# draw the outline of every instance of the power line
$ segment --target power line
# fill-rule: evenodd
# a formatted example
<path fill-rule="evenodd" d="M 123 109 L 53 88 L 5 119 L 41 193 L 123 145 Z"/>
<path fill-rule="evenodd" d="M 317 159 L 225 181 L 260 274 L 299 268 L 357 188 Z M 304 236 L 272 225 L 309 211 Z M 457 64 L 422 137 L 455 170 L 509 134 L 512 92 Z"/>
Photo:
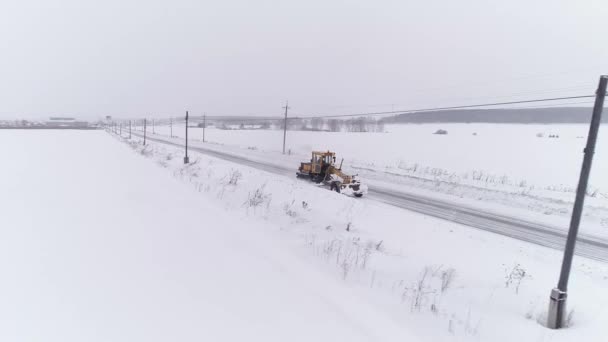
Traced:
<path fill-rule="evenodd" d="M 339 118 L 369 116 L 396 115 L 424 112 L 475 108 L 488 107 L 503 106 L 519 104 L 546 102 L 577 99 L 588 98 L 595 98 L 595 95 L 582 95 L 578 96 L 574 96 L 547 98 L 524 100 L 501 102 L 497 102 L 452 106 L 422 108 L 390 111 L 372 112 L 329 115 L 295 116 L 292 116 L 291 119 L 312 119 Z M 285 120 L 281 117 L 260 117 L 240 118 L 236 117 L 232 118 L 228 115 L 224 116 L 213 116 L 207 115 L 206 120 L 213 120 L 243 122 L 256 122 L 279 121 Z M 589 102 L 575 102 L 573 103 L 563 103 L 552 105 L 543 105 L 538 107 L 548 107 L 573 104 L 581 104 Z M 202 119 L 202 117 L 193 117 L 190 119 Z M 515 107 L 518 108 L 527 108 L 525 107 Z M 527 107 L 532 109 L 532 106 Z"/>
<path fill-rule="evenodd" d="M 553 88 L 533 89 L 498 95 L 478 96 L 440 97 L 441 102 L 445 102 L 480 101 L 505 101 L 524 96 L 552 96 L 551 93 L 559 93 L 557 96 L 573 92 L 586 92 L 590 88 L 588 83 L 575 85 L 571 85 L 567 87 Z M 355 107 L 364 108 L 383 107 L 385 108 L 371 110 L 378 110 L 387 109 L 387 107 L 392 107 L 391 110 L 395 107 L 403 106 L 394 102 L 393 103 L 377 104 L 347 104 L 328 106 L 323 106 L 330 110 L 336 110 L 340 109 L 348 111 Z M 411 92 L 419 92 L 415 90 Z"/>
<path fill-rule="evenodd" d="M 582 95 L 580 96 L 571 96 L 565 97 L 549 98 L 526 100 L 502 102 L 487 103 L 481 104 L 462 105 L 458 106 L 438 107 L 395 111 L 375 112 L 351 114 L 326 115 L 299 117 L 293 117 L 296 118 L 302 119 L 323 118 L 333 118 L 348 117 L 365 116 L 392 115 L 404 114 L 420 112 L 437 111 L 445 110 L 462 109 L 496 106 L 519 104 L 528 103 L 543 102 L 564 100 L 586 98 L 594 98 L 596 95 Z"/>
<path fill-rule="evenodd" d="M 519 92 L 506 94 L 502 95 L 484 96 L 472 96 L 465 97 L 461 96 L 454 98 L 442 98 L 442 100 L 459 101 L 507 101 L 514 98 L 520 98 L 524 96 L 564 96 L 569 93 L 576 92 L 586 92 L 590 90 L 588 85 L 581 85 L 577 86 L 573 86 L 567 87 L 536 90 L 523 91 Z M 553 95 L 554 93 L 558 93 L 557 95 Z"/>
<path fill-rule="evenodd" d="M 556 101 L 565 100 L 585 98 L 594 98 L 596 95 L 582 95 L 580 96 L 574 96 L 536 99 L 502 102 L 498 102 L 466 105 L 442 107 L 436 107 L 416 109 L 391 111 L 376 112 L 358 113 L 348 114 L 326 115 L 302 116 L 293 116 L 292 119 L 312 119 L 337 118 L 367 116 L 395 115 L 422 112 L 474 108 L 508 105 L 532 103 Z M 264 118 L 235 118 L 234 121 L 241 122 L 253 121 L 257 122 L 268 121 L 280 121 L 285 119 L 280 117 L 273 118 L 269 117 Z M 226 120 L 230 120 L 229 116 L 207 116 L 207 119 Z M 570 103 L 564 103 L 556 105 L 566 105 Z M 548 107 L 552 105 L 544 105 Z"/>
<path fill-rule="evenodd" d="M 563 106 L 579 104 L 592 104 L 595 102 L 593 101 L 581 101 L 577 102 L 570 102 L 555 104 L 546 104 L 529 106 L 517 107 L 513 107 L 513 109 L 518 109 L 539 108 L 549 108 Z"/>

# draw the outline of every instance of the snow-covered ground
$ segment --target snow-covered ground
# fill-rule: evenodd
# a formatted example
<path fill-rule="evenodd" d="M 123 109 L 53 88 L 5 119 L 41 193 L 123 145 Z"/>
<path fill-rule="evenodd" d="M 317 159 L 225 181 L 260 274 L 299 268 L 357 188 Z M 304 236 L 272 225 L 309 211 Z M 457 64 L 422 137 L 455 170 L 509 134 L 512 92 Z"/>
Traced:
<path fill-rule="evenodd" d="M 379 203 L 347 197 L 288 178 L 192 152 L 190 165 L 182 164 L 183 150 L 152 142 L 143 147 L 139 138 L 129 140 L 98 131 L 12 131 L 0 134 L 0 151 L 6 162 L 0 170 L 1 212 L 0 263 L 3 279 L 0 285 L 0 340 L 13 341 L 169 341 L 313 341 L 545 341 L 604 341 L 608 316 L 608 265 L 576 257 L 569 291 L 570 328 L 557 331 L 542 327 L 550 289 L 555 285 L 561 259 L 560 252 L 416 214 Z"/>
<path fill-rule="evenodd" d="M 311 150 L 325 150 L 329 148 L 339 151 L 349 165 L 367 166 L 371 169 L 389 171 L 399 174 L 441 176 L 445 174 L 459 177 L 473 185 L 478 178 L 484 183 L 521 186 L 522 181 L 527 185 L 567 190 L 576 186 L 589 125 L 577 124 L 542 125 L 536 124 L 437 124 L 386 125 L 386 133 L 365 133 L 288 131 L 287 148 L 294 154 L 309 156 Z M 254 148 L 271 151 L 282 151 L 283 132 L 279 130 L 223 130 L 210 127 L 206 131 L 206 141 L 243 148 Z M 595 163 L 596 169 L 608 171 L 608 126 L 601 125 Z M 608 178 L 595 171 L 592 176 L 591 183 L 593 190 L 598 189 L 608 198 Z M 189 138 L 196 140 L 202 139 L 202 129 L 193 127 Z M 173 136 L 184 137 L 183 124 L 175 124 L 173 130 Z M 169 135 L 169 126 L 155 126 L 155 134 Z M 447 130 L 447 135 L 432 134 L 439 129 Z M 550 138 L 553 134 L 559 138 Z"/>
<path fill-rule="evenodd" d="M 402 189 L 410 193 L 417 193 L 555 226 L 567 230 L 588 131 L 588 125 L 503 125 L 481 124 L 421 124 L 417 125 L 388 125 L 385 133 L 342 133 L 290 131 L 287 138 L 287 148 L 291 155 L 282 156 L 282 132 L 273 130 L 222 130 L 211 127 L 206 130 L 207 147 L 295 169 L 300 161 L 309 159 L 311 150 L 334 150 L 343 158 L 346 169 L 358 174 L 369 184 Z M 585 234 L 608 237 L 608 132 L 603 124 L 600 133 L 581 230 Z M 202 139 L 202 128 L 191 128 L 190 137 L 193 144 Z M 169 136 L 169 126 L 154 126 L 155 135 Z M 184 137 L 184 125 L 174 124 L 173 136 Z M 448 135 L 431 134 L 439 129 L 447 129 Z"/>
<path fill-rule="evenodd" d="M 383 309 L 369 302 L 338 278 L 329 276 L 307 260 L 309 256 L 298 255 L 268 222 L 223 209 L 224 203 L 212 197 L 201 195 L 146 159 L 137 156 L 125 145 L 101 131 L 5 131 L 0 136 L 0 153 L 3 159 L 0 178 L 0 341 L 381 341 L 417 340 L 406 324 L 392 320 Z"/>
<path fill-rule="evenodd" d="M 561 260 L 560 252 L 412 213 L 372 201 L 362 201 L 337 194 L 288 177 L 283 177 L 193 152 L 189 165 L 182 164 L 183 150 L 162 144 L 150 143 L 144 148 L 139 137 L 128 141 L 115 137 L 130 146 L 134 151 L 192 187 L 201 197 L 215 201 L 235 218 L 243 220 L 242 230 L 256 231 L 255 224 L 264 224 L 257 233 L 271 236 L 293 253 L 342 283 L 345 290 L 356 292 L 357 297 L 385 313 L 387 319 L 397 323 L 424 341 L 570 341 L 576 339 L 602 341 L 607 331 L 604 323 L 608 317 L 608 296 L 603 290 L 608 284 L 608 265 L 576 257 L 570 285 L 569 309 L 571 327 L 555 332 L 542 327 L 547 306 L 549 290 L 555 285 Z"/>

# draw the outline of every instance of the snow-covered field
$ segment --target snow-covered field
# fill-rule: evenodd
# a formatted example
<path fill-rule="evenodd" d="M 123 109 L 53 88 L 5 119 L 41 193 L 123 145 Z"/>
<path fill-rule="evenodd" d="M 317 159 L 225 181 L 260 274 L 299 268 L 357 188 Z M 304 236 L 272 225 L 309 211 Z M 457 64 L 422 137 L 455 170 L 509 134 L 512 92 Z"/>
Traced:
<path fill-rule="evenodd" d="M 384 312 L 361 299 L 339 279 L 329 277 L 292 251 L 262 220 L 255 220 L 223 210 L 221 202 L 204 197 L 102 131 L 3 131 L 0 137 L 0 151 L 3 161 L 0 171 L 0 318 L 0 341 L 342 341 L 415 340 L 404 325 L 387 318 Z"/>
<path fill-rule="evenodd" d="M 570 284 L 570 327 L 556 332 L 542 326 L 550 289 L 556 284 L 561 258 L 560 252 L 409 212 L 372 201 L 360 201 L 301 182 L 192 152 L 190 165 L 182 164 L 183 150 L 151 142 L 144 148 L 139 137 L 129 140 L 98 131 L 13 131 L 0 135 L 0 152 L 9 161 L 0 171 L 2 198 L 2 220 L 0 250 L 4 281 L 0 285 L 0 339 L 14 341 L 76 341 L 87 340 L 138 341 L 196 340 L 231 341 L 404 341 L 603 341 L 607 332 L 608 265 L 576 257 Z"/>
<path fill-rule="evenodd" d="M 396 173 L 441 175 L 441 171 L 464 178 L 468 174 L 472 183 L 477 175 L 485 183 L 486 176 L 490 177 L 489 183 L 520 185 L 521 182 L 542 187 L 571 188 L 576 186 L 589 125 L 573 124 L 568 125 L 478 124 L 436 124 L 386 125 L 386 133 L 365 133 L 288 131 L 287 148 L 294 154 L 309 155 L 311 150 L 325 150 L 331 147 L 345 157 L 345 162 L 351 165 L 367 166 L 375 170 L 392 170 Z M 254 148 L 272 151 L 282 151 L 283 132 L 276 130 L 223 130 L 210 127 L 206 131 L 206 141 L 244 148 Z M 608 170 L 608 128 L 604 124 L 600 132 L 595 162 L 596 171 L 592 174 L 591 185 L 608 197 L 608 177 L 603 177 L 598 170 Z M 191 139 L 202 139 L 202 128 L 191 128 Z M 169 126 L 155 126 L 156 134 L 169 135 Z M 184 136 L 183 125 L 174 125 L 173 136 Z M 439 129 L 448 130 L 448 135 L 433 135 Z M 555 134 L 560 138 L 549 138 Z"/>
<path fill-rule="evenodd" d="M 606 330 L 602 322 L 607 318 L 608 295 L 602 294 L 602 288 L 608 285 L 608 266 L 581 258 L 576 258 L 570 290 L 571 328 L 560 331 L 549 331 L 541 325 L 547 305 L 547 293 L 555 284 L 561 260 L 560 252 L 460 226 L 377 203 L 350 198 L 294 180 L 195 153 L 191 154 L 192 164 L 182 165 L 183 150 L 151 142 L 144 149 L 139 138 L 127 142 L 134 150 L 192 186 L 195 191 L 222 204 L 227 211 L 250 222 L 263 221 L 267 226 L 265 231 L 275 235 L 295 253 L 336 279 L 342 280 L 345 287 L 357 292 L 359 297 L 384 311 L 389 319 L 400 323 L 423 341 L 488 341 L 539 340 L 568 341 L 582 336 L 591 341 L 601 341 Z"/>
<path fill-rule="evenodd" d="M 211 127 L 206 130 L 206 147 L 295 168 L 298 162 L 310 158 L 310 150 L 334 150 L 341 156 L 347 169 L 360 175 L 367 183 L 399 188 L 415 193 L 438 197 L 467 205 L 553 225 L 567 229 L 581 165 L 588 127 L 587 125 L 503 125 L 481 124 L 421 124 L 417 125 L 387 125 L 385 133 L 342 133 L 289 131 L 287 139 L 287 148 L 291 155 L 281 156 L 283 132 L 273 130 L 222 130 Z M 608 237 L 608 126 L 603 125 L 600 132 L 581 231 L 586 234 Z M 190 128 L 190 138 L 194 143 L 202 138 L 202 128 Z M 155 126 L 156 135 L 169 136 L 169 126 Z M 175 124 L 172 135 L 183 138 L 185 126 Z M 434 135 L 438 129 L 448 130 L 448 135 Z"/>

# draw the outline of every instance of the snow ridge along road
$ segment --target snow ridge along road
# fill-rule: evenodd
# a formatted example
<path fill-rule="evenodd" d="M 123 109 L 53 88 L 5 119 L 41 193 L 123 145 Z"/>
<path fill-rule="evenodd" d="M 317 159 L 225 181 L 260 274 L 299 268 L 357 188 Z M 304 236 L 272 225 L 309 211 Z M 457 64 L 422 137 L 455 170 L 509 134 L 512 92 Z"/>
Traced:
<path fill-rule="evenodd" d="M 367 198 L 430 216 L 513 238 L 562 251 L 565 244 L 566 236 L 559 228 L 537 223 L 465 206 L 452 202 L 412 194 L 399 190 L 370 185 Z M 221 159 L 276 174 L 295 178 L 295 168 L 289 168 L 271 163 L 253 160 L 237 155 L 193 145 L 190 141 L 188 149 Z M 589 235 L 579 234 L 576 250 L 577 255 L 608 263 L 608 240 Z M 163 138 L 146 136 L 146 140 L 182 148 L 185 147 L 183 143 Z M 143 137 L 140 133 L 131 133 L 136 136 Z"/>

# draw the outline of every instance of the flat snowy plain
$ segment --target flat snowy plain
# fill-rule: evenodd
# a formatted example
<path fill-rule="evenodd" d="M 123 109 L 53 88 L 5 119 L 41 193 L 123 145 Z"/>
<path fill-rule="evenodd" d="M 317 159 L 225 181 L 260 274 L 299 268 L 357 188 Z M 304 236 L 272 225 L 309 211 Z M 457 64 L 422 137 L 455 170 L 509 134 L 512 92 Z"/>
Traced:
<path fill-rule="evenodd" d="M 300 257 L 290 252 L 287 245 L 266 233 L 265 222 L 247 219 L 224 210 L 214 200 L 203 197 L 149 161 L 138 156 L 103 131 L 1 131 L 0 150 L 5 161 L 0 171 L 1 207 L 0 250 L 0 341 L 374 341 L 411 339 L 407 329 L 359 298 L 339 280 L 327 276 Z"/>
<path fill-rule="evenodd" d="M 9 162 L 0 172 L 0 188 L 3 194 L 3 219 L 0 263 L 7 281 L 1 283 L 0 332 L 1 340 L 94 340 L 155 341 L 178 340 L 388 341 L 393 340 L 450 341 L 603 341 L 606 334 L 608 265 L 576 257 L 570 287 L 571 327 L 556 332 L 542 327 L 550 289 L 555 285 L 561 259 L 560 252 L 419 215 L 379 203 L 346 197 L 302 182 L 192 152 L 190 165 L 182 165 L 183 150 L 153 143 L 143 146 L 139 137 L 130 140 L 102 132 L 52 131 L 14 131 L 0 134 L 0 149 Z"/>

